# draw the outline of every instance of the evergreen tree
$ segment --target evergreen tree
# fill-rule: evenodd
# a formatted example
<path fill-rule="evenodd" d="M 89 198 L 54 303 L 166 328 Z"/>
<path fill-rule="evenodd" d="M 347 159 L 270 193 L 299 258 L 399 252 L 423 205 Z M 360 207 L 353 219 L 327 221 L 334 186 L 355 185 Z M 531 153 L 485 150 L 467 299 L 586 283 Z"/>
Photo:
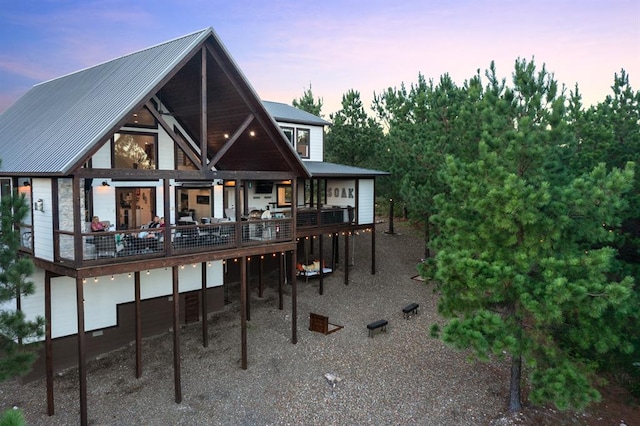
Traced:
<path fill-rule="evenodd" d="M 308 89 L 306 89 L 300 99 L 293 99 L 292 104 L 293 106 L 302 110 L 310 113 L 322 118 L 321 111 L 323 104 L 323 100 L 320 98 L 315 99 L 312 90 L 311 83 Z"/>
<path fill-rule="evenodd" d="M 3 197 L 0 203 L 0 306 L 4 307 L 0 312 L 0 381 L 28 373 L 36 358 L 35 347 L 27 344 L 30 339 L 42 337 L 44 324 L 43 318 L 39 317 L 32 321 L 28 320 L 23 312 L 16 308 L 15 301 L 23 297 L 34 293 L 34 284 L 26 279 L 33 273 L 34 266 L 31 260 L 19 255 L 20 238 L 19 227 L 28 213 L 29 206 L 23 194 Z"/>
<path fill-rule="evenodd" d="M 360 96 L 360 92 L 350 90 L 342 96 L 341 109 L 330 116 L 333 124 L 328 132 L 325 145 L 325 157 L 327 161 L 361 167 L 374 167 L 379 165 L 376 156 L 383 136 L 381 127 L 365 112 Z"/>
<path fill-rule="evenodd" d="M 629 277 L 614 280 L 610 275 L 616 251 L 608 246 L 614 235 L 610 227 L 618 225 L 625 200 L 623 196 L 633 185 L 633 163 L 608 171 L 602 163 L 583 175 L 572 175 L 558 163 L 573 137 L 565 123 L 565 97 L 558 94 L 557 82 L 543 68 L 538 72 L 533 62 L 517 60 L 513 77 L 513 90 L 497 78 L 493 63 L 485 75 L 489 80 L 480 109 L 483 125 L 477 158 L 471 160 L 448 155 L 441 177 L 446 189 L 435 198 L 437 212 L 433 219 L 440 232 L 434 241 L 437 288 L 440 292 L 439 312 L 450 319 L 442 331 L 442 339 L 458 348 L 469 348 L 478 359 L 486 360 L 493 354 L 511 356 L 511 370 L 509 410 L 521 409 L 521 389 L 523 369 L 531 389 L 529 397 L 533 403 L 553 402 L 558 408 L 581 407 L 600 398 L 591 381 L 601 355 L 615 348 L 631 349 L 623 331 L 624 316 L 631 313 L 633 280 Z"/>

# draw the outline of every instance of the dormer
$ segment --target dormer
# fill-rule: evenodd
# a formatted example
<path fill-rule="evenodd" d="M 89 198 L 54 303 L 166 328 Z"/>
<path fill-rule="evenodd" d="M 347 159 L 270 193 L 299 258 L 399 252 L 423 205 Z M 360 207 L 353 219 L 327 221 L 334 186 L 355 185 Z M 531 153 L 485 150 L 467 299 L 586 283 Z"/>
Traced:
<path fill-rule="evenodd" d="M 323 161 L 324 147 L 324 132 L 325 126 L 330 126 L 331 123 L 307 112 L 286 104 L 267 101 L 262 101 L 268 113 L 274 118 L 284 134 L 303 161 Z"/>

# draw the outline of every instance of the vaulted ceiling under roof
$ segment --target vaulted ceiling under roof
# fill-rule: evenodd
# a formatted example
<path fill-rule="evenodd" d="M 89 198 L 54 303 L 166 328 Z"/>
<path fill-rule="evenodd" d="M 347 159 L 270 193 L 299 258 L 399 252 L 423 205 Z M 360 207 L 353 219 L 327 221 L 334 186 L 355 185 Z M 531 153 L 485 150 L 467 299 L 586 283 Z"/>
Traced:
<path fill-rule="evenodd" d="M 276 126 L 272 126 L 262 104 L 246 94 L 242 75 L 225 64 L 220 65 L 210 52 L 214 50 L 207 50 L 206 57 L 207 79 L 207 142 L 209 159 L 215 157 L 241 126 L 252 115 L 256 116 L 213 167 L 220 170 L 288 171 L 292 165 L 283 159 L 283 150 L 289 150 L 288 141 L 281 135 Z M 200 88 L 202 64 L 202 55 L 196 54 L 159 90 L 158 97 L 174 117 L 187 131 L 194 140 L 199 141 L 201 130 L 200 118 L 201 110 Z M 280 140 L 277 144 L 273 142 L 274 138 Z M 209 47 L 215 49 L 215 43 Z"/>

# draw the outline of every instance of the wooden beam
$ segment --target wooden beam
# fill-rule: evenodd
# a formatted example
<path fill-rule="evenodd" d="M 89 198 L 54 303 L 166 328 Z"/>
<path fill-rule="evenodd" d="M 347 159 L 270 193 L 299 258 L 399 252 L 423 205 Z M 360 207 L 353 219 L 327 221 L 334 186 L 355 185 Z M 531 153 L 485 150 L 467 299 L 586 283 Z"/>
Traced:
<path fill-rule="evenodd" d="M 45 359 L 46 381 L 47 405 L 47 416 L 53 416 L 55 411 L 54 406 L 53 368 L 53 356 L 52 333 L 52 326 L 51 321 L 52 317 L 51 292 L 51 272 L 45 271 L 44 285 L 45 297 Z"/>
<path fill-rule="evenodd" d="M 203 164 L 200 159 L 193 154 L 193 149 L 181 138 L 175 133 L 173 129 L 159 113 L 155 109 L 149 100 L 145 105 L 150 112 L 175 143 L 182 149 L 184 153 L 195 165 L 200 166 L 201 170 L 205 168 Z M 157 170 L 153 170 L 153 172 L 157 172 Z"/>
<path fill-rule="evenodd" d="M 247 311 L 246 307 L 247 295 L 247 273 L 246 275 L 247 264 L 246 257 L 242 255 L 240 268 L 241 274 L 240 281 L 240 292 L 241 336 L 241 368 L 245 371 L 247 368 Z"/>
<path fill-rule="evenodd" d="M 202 169 L 206 168 L 208 152 L 208 135 L 207 120 L 208 116 L 207 101 L 207 60 L 206 49 L 203 45 L 201 49 L 201 74 L 200 78 L 201 82 L 200 89 L 200 141 L 201 159 Z"/>
<path fill-rule="evenodd" d="M 79 384 L 80 414 L 80 422 L 82 426 L 86 426 L 88 423 L 87 401 L 86 358 L 85 337 L 84 314 L 84 304 L 83 283 L 83 279 L 79 278 L 76 278 L 76 296 L 77 318 L 77 328 L 78 362 Z"/>
<path fill-rule="evenodd" d="M 182 399 L 181 388 L 181 381 L 180 346 L 180 332 L 179 315 L 180 305 L 179 301 L 178 270 L 178 266 L 173 266 L 172 271 L 173 291 L 172 295 L 173 299 L 172 301 L 173 315 L 173 353 L 174 377 L 175 403 L 181 403 Z"/>
<path fill-rule="evenodd" d="M 232 180 L 237 179 L 270 180 L 287 180 L 295 178 L 294 172 L 290 171 L 229 170 L 176 170 L 164 169 L 158 170 L 136 169 L 110 169 L 94 168 L 92 169 L 81 169 L 74 175 L 83 178 L 87 177 L 96 179 L 105 178 L 111 178 L 115 180 L 147 181 L 156 182 L 160 179 L 175 179 L 178 181 L 210 181 L 216 179 Z"/>
<path fill-rule="evenodd" d="M 201 281 L 202 285 L 201 294 L 202 325 L 202 331 L 203 347 L 208 347 L 208 321 L 207 280 L 207 266 L 208 262 L 202 262 Z"/>
<path fill-rule="evenodd" d="M 140 271 L 135 271 L 134 276 L 135 309 L 135 336 L 136 358 L 136 378 L 142 378 L 142 331 L 141 308 L 141 288 Z"/>
<path fill-rule="evenodd" d="M 221 149 L 217 152 L 211 161 L 210 165 L 210 169 L 213 169 L 215 166 L 237 140 L 240 136 L 247 128 L 254 119 L 256 115 L 250 113 L 243 122 L 229 139 L 225 143 Z"/>

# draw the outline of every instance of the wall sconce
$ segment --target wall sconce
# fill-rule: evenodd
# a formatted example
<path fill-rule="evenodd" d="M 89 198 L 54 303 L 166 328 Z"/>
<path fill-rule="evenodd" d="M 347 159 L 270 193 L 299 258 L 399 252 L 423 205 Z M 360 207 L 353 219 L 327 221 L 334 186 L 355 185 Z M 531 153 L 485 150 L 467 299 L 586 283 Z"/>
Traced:
<path fill-rule="evenodd" d="M 34 202 L 34 210 L 42 212 L 44 212 L 44 203 L 43 199 L 39 199 Z"/>
<path fill-rule="evenodd" d="M 111 185 L 109 184 L 106 180 L 102 182 L 102 186 L 107 186 L 107 187 Z"/>

